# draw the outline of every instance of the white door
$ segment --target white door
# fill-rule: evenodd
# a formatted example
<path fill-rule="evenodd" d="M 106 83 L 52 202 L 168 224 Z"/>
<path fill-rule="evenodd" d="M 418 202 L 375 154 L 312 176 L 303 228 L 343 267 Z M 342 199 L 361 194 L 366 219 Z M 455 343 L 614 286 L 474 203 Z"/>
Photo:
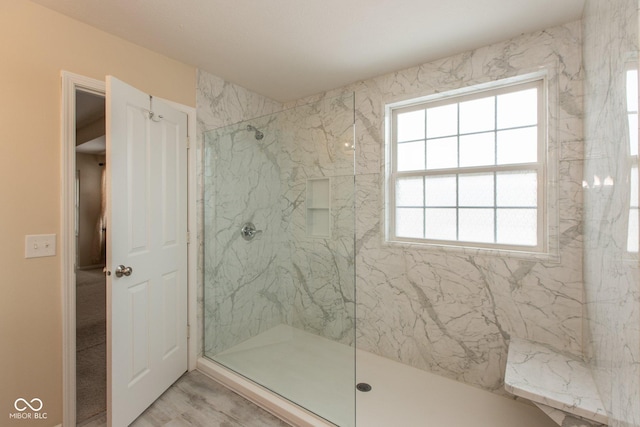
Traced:
<path fill-rule="evenodd" d="M 127 426 L 187 370 L 187 115 L 110 76 L 106 88 L 108 197 L 107 228 L 107 306 L 109 317 L 107 328 L 107 410 L 109 427 Z M 124 266 L 124 274 L 118 273 L 120 265 Z"/>

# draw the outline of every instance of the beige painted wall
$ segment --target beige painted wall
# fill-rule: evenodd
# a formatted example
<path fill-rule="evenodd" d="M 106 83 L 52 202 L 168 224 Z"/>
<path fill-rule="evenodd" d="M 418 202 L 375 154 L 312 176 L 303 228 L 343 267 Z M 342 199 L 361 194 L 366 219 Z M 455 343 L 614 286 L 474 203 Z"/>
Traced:
<path fill-rule="evenodd" d="M 0 425 L 53 426 L 62 422 L 61 292 L 59 256 L 26 260 L 24 256 L 24 235 L 29 234 L 60 233 L 60 139 L 61 69 L 98 79 L 111 74 L 149 93 L 195 107 L 195 68 L 175 61 L 75 21 L 25 0 L 2 0 L 0 4 L 0 146 L 0 306 Z M 48 417 L 46 421 L 10 421 L 7 414 L 14 412 L 13 403 L 17 397 L 42 399 Z"/>

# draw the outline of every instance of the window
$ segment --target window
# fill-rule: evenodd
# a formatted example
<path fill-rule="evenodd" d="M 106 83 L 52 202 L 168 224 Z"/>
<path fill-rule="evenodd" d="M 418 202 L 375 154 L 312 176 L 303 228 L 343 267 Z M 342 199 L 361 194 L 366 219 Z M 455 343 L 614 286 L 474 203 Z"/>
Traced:
<path fill-rule="evenodd" d="M 533 251 L 543 251 L 545 247 L 545 161 L 546 157 L 545 94 L 544 78 L 479 89 L 471 88 L 463 94 L 439 94 L 437 99 L 429 99 L 388 106 L 390 125 L 388 152 L 390 157 L 388 173 L 388 240 L 397 241 Z"/>

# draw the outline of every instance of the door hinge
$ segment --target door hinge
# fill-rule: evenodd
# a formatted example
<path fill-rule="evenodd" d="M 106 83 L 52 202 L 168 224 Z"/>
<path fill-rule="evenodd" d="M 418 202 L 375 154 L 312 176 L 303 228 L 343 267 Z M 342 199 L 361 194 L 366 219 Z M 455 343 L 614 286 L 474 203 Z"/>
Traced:
<path fill-rule="evenodd" d="M 187 324 L 187 339 L 190 339 L 190 326 L 191 325 Z"/>
<path fill-rule="evenodd" d="M 189 136 L 187 136 L 186 145 L 187 149 L 190 149 L 191 147 L 191 137 Z"/>
<path fill-rule="evenodd" d="M 189 244 L 190 244 L 190 232 L 187 232 L 186 235 L 186 243 Z"/>

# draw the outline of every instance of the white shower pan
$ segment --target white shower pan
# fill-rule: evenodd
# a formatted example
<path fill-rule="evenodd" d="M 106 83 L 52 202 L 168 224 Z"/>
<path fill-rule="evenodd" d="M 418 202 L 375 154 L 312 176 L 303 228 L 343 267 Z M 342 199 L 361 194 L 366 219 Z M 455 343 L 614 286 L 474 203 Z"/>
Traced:
<path fill-rule="evenodd" d="M 386 427 L 390 426 L 419 427 L 467 426 L 482 427 L 558 427 L 554 422 L 534 406 L 504 397 L 360 350 L 356 351 L 356 381 L 353 377 L 353 348 L 285 325 L 279 325 L 216 356 L 221 364 L 202 357 L 198 362 L 199 370 L 294 426 L 311 427 L 339 426 L 344 427 L 359 427 Z M 320 416 L 289 401 L 271 390 L 295 396 L 298 403 L 317 412 Z M 373 386 L 370 392 L 356 391 L 354 382 L 365 382 Z M 233 371 L 242 372 L 257 382 L 251 381 Z M 303 376 L 307 382 L 290 381 Z M 356 406 L 355 421 L 353 415 L 353 398 Z M 269 384 L 268 389 L 256 383 Z"/>

